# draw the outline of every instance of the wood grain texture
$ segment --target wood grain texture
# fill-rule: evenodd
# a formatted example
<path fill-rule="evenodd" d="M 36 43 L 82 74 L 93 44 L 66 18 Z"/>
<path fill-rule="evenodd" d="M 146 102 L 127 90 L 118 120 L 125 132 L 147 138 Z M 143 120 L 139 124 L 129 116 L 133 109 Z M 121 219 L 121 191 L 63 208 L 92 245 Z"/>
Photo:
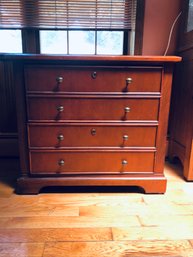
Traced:
<path fill-rule="evenodd" d="M 159 103 L 158 99 L 127 99 L 126 97 L 122 98 L 102 97 L 97 96 L 91 97 L 79 97 L 79 98 L 71 96 L 71 98 L 65 96 L 56 98 L 58 97 L 53 96 L 48 98 L 44 95 L 39 95 L 38 97 L 33 95 L 28 98 L 28 121 L 67 121 L 71 120 L 72 121 L 102 121 L 100 122 L 109 121 L 121 121 L 136 120 L 146 121 L 144 120 L 153 121 L 157 121 L 157 115 Z M 60 112 L 56 109 L 60 106 L 64 107 L 64 111 Z M 125 111 L 125 107 L 129 107 L 131 111 L 126 114 Z"/>
<path fill-rule="evenodd" d="M 155 147 L 156 126 L 126 126 L 125 124 L 121 125 L 111 125 L 96 125 L 98 124 L 84 125 L 86 124 L 78 125 L 54 124 L 52 123 L 48 125 L 46 124 L 33 124 L 33 123 L 28 126 L 29 140 L 29 144 L 30 148 L 34 147 L 46 147 L 58 149 L 62 149 L 64 147 L 70 147 L 68 148 L 77 147 L 114 147 L 118 148 L 133 147 Z M 63 140 L 59 141 L 58 136 L 63 135 Z M 124 141 L 123 136 L 128 135 L 128 140 Z M 95 134 L 92 133 L 92 131 L 95 131 Z"/>
<path fill-rule="evenodd" d="M 53 216 L 42 217 L 32 216 L 30 217 L 1 217 L 0 220 L 0 228 L 45 228 L 43 227 L 52 228 L 81 228 L 85 227 L 89 228 L 100 227 L 125 226 L 130 227 L 136 226 L 140 226 L 140 224 L 137 217 L 135 216 L 122 217 L 121 219 L 117 219 L 117 217 L 89 217 L 83 216 L 77 217 Z"/>
<path fill-rule="evenodd" d="M 0 217 L 22 217 L 41 216 L 70 216 L 74 217 L 75 216 L 79 216 L 79 209 L 78 207 L 70 206 L 57 206 L 57 205 L 53 207 L 54 206 L 42 205 L 38 205 L 38 207 L 36 203 L 31 203 L 30 205 L 26 206 L 23 205 L 22 208 L 18 208 L 15 204 L 1 208 Z"/>
<path fill-rule="evenodd" d="M 0 243 L 0 256 L 3 257 L 9 257 L 13 256 L 18 257 L 42 257 L 43 252 L 44 248 L 44 244 L 40 243 Z"/>
<path fill-rule="evenodd" d="M 126 67 L 108 67 L 104 68 L 96 67 L 85 67 L 77 66 L 73 67 L 60 66 L 54 67 L 50 65 L 39 65 L 35 66 L 27 66 L 25 69 L 25 73 L 27 89 L 27 93 L 34 92 L 39 93 L 43 91 L 49 93 L 53 92 L 58 93 L 84 93 L 89 93 L 87 92 L 96 93 L 110 93 L 108 92 L 125 93 L 138 92 L 142 93 L 146 92 L 160 92 L 161 80 L 161 71 L 162 67 Z M 126 82 L 127 77 L 132 78 L 132 83 L 128 86 Z M 63 78 L 61 83 L 57 83 L 57 78 L 59 77 Z M 95 75 L 93 78 L 93 73 Z"/>
<path fill-rule="evenodd" d="M 112 239 L 112 235 L 111 228 L 99 228 L 95 227 L 97 228 L 53 228 L 55 229 L 47 228 L 41 228 L 43 229 L 35 228 L 31 228 L 33 229 L 28 228 L 24 229 L 19 228 L 17 229 L 0 229 L 0 243 L 33 243 L 56 242 L 60 242 L 58 241 L 68 242 L 89 241 L 87 242 L 94 241 L 111 241 Z"/>
<path fill-rule="evenodd" d="M 71 55 L 53 55 L 27 54 L 23 55 L 15 54 L 16 55 L 8 54 L 1 54 L 0 56 L 3 60 L 7 60 L 11 59 L 18 60 L 18 59 L 23 60 L 36 60 L 43 61 L 51 59 L 52 61 L 56 60 L 56 61 L 60 60 L 73 61 L 109 61 L 115 61 L 119 60 L 119 61 L 140 62 L 145 62 L 149 63 L 154 62 L 154 63 L 171 62 L 179 62 L 181 61 L 181 57 L 171 56 L 139 56 L 141 55 L 136 56 L 126 55 L 128 56 L 123 55 L 119 56 L 99 55 L 101 56 L 93 55 L 86 55 L 88 56 L 79 55 L 75 56 Z"/>
<path fill-rule="evenodd" d="M 122 189 L 115 191 L 106 188 L 100 192 L 96 190 L 85 191 L 75 188 L 70 191 L 60 191 L 51 194 L 45 192 L 38 195 L 15 195 L 13 187 L 6 183 L 0 189 L 6 193 L 0 196 L 0 257 L 16 256 L 23 257 L 45 257 L 66 256 L 80 257 L 87 256 L 91 257 L 95 256 L 136 257 L 193 257 L 193 212 L 192 208 L 193 204 L 193 183 L 184 181 L 180 172 L 180 167 L 168 164 L 165 168 L 165 173 L 168 179 L 168 188 L 164 195 L 153 195 L 141 194 L 138 192 L 129 192 Z M 7 191 L 11 192 L 5 197 Z"/>
<path fill-rule="evenodd" d="M 119 174 L 117 175 L 126 174 L 132 172 L 144 173 L 146 172 L 151 174 L 153 172 L 154 152 L 108 152 L 103 150 L 103 152 L 97 152 L 96 150 L 92 152 L 87 151 L 85 152 L 69 151 L 67 152 L 61 152 L 57 151 L 53 152 L 39 152 L 34 151 L 30 153 L 30 166 L 31 174 L 90 174 Z M 64 161 L 64 165 L 60 167 L 59 163 L 60 159 Z M 128 165 L 122 165 L 123 160 L 127 161 Z M 139 163 L 139 159 L 141 160 Z"/>
<path fill-rule="evenodd" d="M 63 255 L 69 257 L 73 255 L 73 257 L 89 257 L 93 256 L 93 252 L 96 257 L 102 256 L 107 257 L 111 256 L 115 257 L 130 256 L 128 257 L 143 256 L 170 256 L 174 254 L 178 256 L 182 254 L 184 257 L 189 255 L 189 257 L 192 256 L 193 252 L 191 246 L 189 242 L 185 240 L 180 241 L 156 241 L 156 246 L 154 241 L 148 241 L 138 242 L 134 241 L 120 242 L 122 241 L 116 242 L 87 242 L 77 243 L 73 242 L 73 243 L 68 242 L 48 243 L 45 244 L 45 248 L 43 256 L 46 257 L 51 257 L 54 251 L 56 257 Z"/>
<path fill-rule="evenodd" d="M 143 173 L 134 175 L 130 176 L 127 174 L 121 174 L 121 176 L 117 175 L 100 175 L 100 176 L 92 174 L 92 176 L 87 175 L 81 176 L 82 175 L 72 176 L 67 176 L 63 177 L 61 176 L 52 178 L 52 177 L 33 178 L 25 177 L 19 178 L 17 181 L 17 193 L 21 194 L 38 194 L 40 190 L 44 187 L 57 186 L 63 187 L 74 186 L 78 186 L 83 188 L 90 186 L 115 186 L 126 187 L 131 191 L 133 187 L 141 191 L 143 190 L 147 193 L 158 193 L 163 194 L 166 190 L 166 180 L 165 176 L 159 174 L 153 177 L 151 173 L 146 172 L 144 178 Z"/>
<path fill-rule="evenodd" d="M 142 226 L 152 226 L 156 225 L 163 226 L 167 226 L 168 216 L 169 215 L 162 215 L 161 217 L 156 215 L 152 216 L 153 215 L 149 216 L 139 216 L 140 221 Z M 169 223 L 171 227 L 175 227 L 176 225 L 177 224 L 181 229 L 186 228 L 193 227 L 193 222 L 192 215 L 184 215 L 186 216 L 180 215 L 173 215 L 175 216 L 170 215 L 171 221 L 170 219 Z"/>
<path fill-rule="evenodd" d="M 171 227 L 169 223 L 167 227 L 166 222 L 165 224 L 152 226 L 142 226 L 138 228 L 137 227 L 133 228 L 115 227 L 112 228 L 113 240 L 117 241 L 136 240 L 155 240 L 155 236 L 157 240 L 187 240 L 193 237 L 193 228 L 190 226 L 185 226 L 175 223 L 175 226 Z"/>

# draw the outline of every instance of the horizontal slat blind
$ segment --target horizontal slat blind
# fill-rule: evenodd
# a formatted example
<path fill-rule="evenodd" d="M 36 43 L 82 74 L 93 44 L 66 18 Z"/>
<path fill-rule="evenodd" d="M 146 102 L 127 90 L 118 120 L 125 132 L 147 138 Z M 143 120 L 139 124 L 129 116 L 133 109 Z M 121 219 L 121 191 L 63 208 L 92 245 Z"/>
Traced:
<path fill-rule="evenodd" d="M 121 30 L 135 30 L 136 10 L 136 4 L 137 0 L 27 0 L 23 1 L 15 0 L 0 0 L 0 26 L 3 27 L 30 28 L 53 29 L 98 29 Z"/>
<path fill-rule="evenodd" d="M 4 27 L 8 28 L 10 27 L 12 28 L 16 27 L 21 27 L 22 24 L 24 24 L 23 17 L 21 1 L 17 0 L 0 0 L 0 27 Z"/>

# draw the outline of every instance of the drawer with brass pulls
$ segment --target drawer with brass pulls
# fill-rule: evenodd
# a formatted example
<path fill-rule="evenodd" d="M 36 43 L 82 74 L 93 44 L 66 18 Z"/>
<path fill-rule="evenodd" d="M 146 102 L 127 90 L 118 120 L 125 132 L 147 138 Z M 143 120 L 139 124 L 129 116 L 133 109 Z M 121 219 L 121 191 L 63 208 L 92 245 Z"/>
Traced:
<path fill-rule="evenodd" d="M 166 179 L 163 172 L 165 156 L 167 128 L 171 89 L 173 64 L 180 61 L 179 57 L 121 56 L 79 56 L 15 55 L 9 57 L 3 56 L 5 58 L 12 58 L 16 93 L 19 142 L 21 169 L 21 176 L 18 180 L 18 193 L 38 193 L 43 187 L 56 186 L 133 186 L 142 187 L 146 193 L 164 193 L 166 189 Z"/>
<path fill-rule="evenodd" d="M 70 147 L 115 147 L 119 148 L 130 147 L 155 147 L 156 132 L 157 128 L 156 126 L 133 126 L 122 124 L 123 125 L 113 124 L 109 125 L 105 124 L 101 125 L 95 124 L 91 125 L 79 124 L 70 125 L 72 124 L 53 124 L 47 125 L 43 123 L 39 124 L 36 123 L 35 126 L 33 123 L 28 125 L 29 143 L 29 147 L 33 148 L 42 147 L 55 148 Z"/>
<path fill-rule="evenodd" d="M 50 152 L 46 151 L 47 152 L 34 151 L 30 152 L 30 166 L 31 174 L 68 174 L 72 173 L 87 174 L 100 174 L 111 173 L 117 174 L 131 172 L 153 172 L 154 152 L 115 152 L 106 150 L 102 152 L 92 151 L 81 152 L 81 151 Z"/>
<path fill-rule="evenodd" d="M 77 120 L 116 120 L 120 121 L 131 120 L 158 120 L 159 99 L 155 98 L 150 98 L 146 99 L 142 98 L 130 98 L 102 97 L 98 96 L 92 97 L 75 97 L 49 97 L 40 95 L 39 97 L 33 96 L 29 96 L 27 101 L 28 109 L 28 121 L 37 120 L 49 120 L 54 121 Z"/>
<path fill-rule="evenodd" d="M 73 93 L 80 92 L 160 92 L 161 84 L 162 67 L 129 67 L 125 68 L 123 67 L 113 67 L 109 68 L 105 67 L 101 68 L 98 67 L 94 68 L 88 67 L 65 67 L 41 66 L 37 65 L 35 66 L 27 66 L 25 69 L 25 78 L 27 90 L 29 92 L 39 92 L 43 91 L 58 92 L 69 92 Z"/>

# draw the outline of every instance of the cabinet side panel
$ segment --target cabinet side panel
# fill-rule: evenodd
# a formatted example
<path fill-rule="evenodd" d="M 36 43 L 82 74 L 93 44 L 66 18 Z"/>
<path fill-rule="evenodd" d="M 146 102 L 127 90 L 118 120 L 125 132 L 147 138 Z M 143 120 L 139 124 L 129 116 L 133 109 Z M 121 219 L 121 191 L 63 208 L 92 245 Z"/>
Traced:
<path fill-rule="evenodd" d="M 163 173 L 164 167 L 164 163 L 166 151 L 166 140 L 167 136 L 168 120 L 170 103 L 171 89 L 172 79 L 173 65 L 171 64 L 165 64 L 162 80 L 161 97 L 160 101 L 159 114 L 159 124 L 157 134 L 156 144 L 157 152 L 155 156 L 155 159 L 154 172 L 159 173 Z"/>

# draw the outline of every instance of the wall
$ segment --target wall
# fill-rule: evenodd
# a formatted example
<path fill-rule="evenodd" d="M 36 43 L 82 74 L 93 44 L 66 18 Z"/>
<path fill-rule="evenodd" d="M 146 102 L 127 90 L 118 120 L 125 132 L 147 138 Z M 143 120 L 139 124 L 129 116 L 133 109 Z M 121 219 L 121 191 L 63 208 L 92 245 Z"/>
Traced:
<path fill-rule="evenodd" d="M 169 36 L 172 25 L 175 19 L 181 10 L 181 6 L 182 0 L 146 0 L 145 3 L 144 26 L 143 38 L 143 42 L 142 55 L 163 55 L 167 46 Z M 177 39 L 177 35 L 179 27 L 181 16 L 180 16 L 174 30 L 173 34 L 171 38 L 171 43 L 167 55 L 171 55 L 175 53 Z"/>

